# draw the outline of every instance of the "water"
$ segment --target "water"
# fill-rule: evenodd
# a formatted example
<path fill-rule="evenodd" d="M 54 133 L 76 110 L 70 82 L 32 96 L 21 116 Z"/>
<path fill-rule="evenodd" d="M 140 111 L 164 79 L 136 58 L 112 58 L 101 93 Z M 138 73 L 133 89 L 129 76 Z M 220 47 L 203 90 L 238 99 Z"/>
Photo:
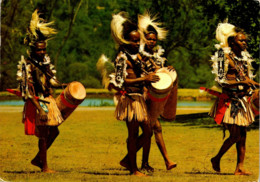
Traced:
<path fill-rule="evenodd" d="M 79 105 L 82 106 L 91 106 L 95 107 L 102 106 L 114 106 L 114 104 L 113 99 L 105 98 L 87 98 Z M 213 101 L 178 101 L 177 106 L 178 107 L 211 107 L 213 103 Z M 0 101 L 0 106 L 22 106 L 24 105 L 24 101 L 22 100 L 7 100 L 5 101 Z"/>

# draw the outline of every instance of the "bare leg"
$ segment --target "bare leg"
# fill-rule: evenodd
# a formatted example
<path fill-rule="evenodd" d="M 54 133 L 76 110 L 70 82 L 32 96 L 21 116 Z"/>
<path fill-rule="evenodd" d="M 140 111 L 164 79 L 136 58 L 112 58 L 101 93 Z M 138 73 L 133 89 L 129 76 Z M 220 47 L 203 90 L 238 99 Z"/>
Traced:
<path fill-rule="evenodd" d="M 153 127 L 155 136 L 155 138 L 156 142 L 159 149 L 164 159 L 166 165 L 166 169 L 169 170 L 177 166 L 177 164 L 171 161 L 169 158 L 166 148 L 163 138 L 162 134 L 162 130 L 161 125 L 158 119 Z"/>
<path fill-rule="evenodd" d="M 243 166 L 245 156 L 246 148 L 245 143 L 246 145 L 246 128 L 244 127 L 240 127 L 241 129 L 241 137 L 240 142 L 239 140 L 236 144 L 237 152 L 237 164 L 236 169 L 234 174 L 237 175 L 248 175 L 252 174 L 252 173 L 245 170 Z"/>
<path fill-rule="evenodd" d="M 133 121 L 128 122 L 127 120 L 126 122 L 128 130 L 128 138 L 127 145 L 129 160 L 130 171 L 133 175 L 140 176 L 144 176 L 146 175 L 138 171 L 137 165 L 136 162 L 136 152 L 137 152 L 136 148 L 138 135 L 138 131 L 139 125 L 138 121 L 133 120 Z"/>
<path fill-rule="evenodd" d="M 149 158 L 149 155 L 151 143 L 152 131 L 150 125 L 142 123 L 141 126 L 144 136 L 143 148 L 143 152 L 142 163 L 141 169 L 145 170 L 149 172 L 153 172 L 154 170 L 155 169 L 151 167 L 148 162 Z"/>
<path fill-rule="evenodd" d="M 144 123 L 140 123 L 140 125 L 142 129 L 143 133 L 139 136 L 136 143 L 137 143 L 136 147 L 137 151 L 136 152 L 140 150 L 141 147 L 143 147 L 143 163 L 147 163 L 148 165 L 149 151 L 150 153 L 151 137 L 152 133 L 150 125 Z M 128 169 L 130 169 L 129 164 L 129 156 L 128 154 L 120 161 L 120 165 L 127 168 Z"/>
<path fill-rule="evenodd" d="M 240 134 L 240 130 L 239 126 L 232 124 L 227 124 L 227 127 L 230 133 L 230 134 L 229 138 L 225 140 L 217 155 L 211 159 L 212 166 L 213 168 L 216 172 L 220 172 L 220 161 L 222 157 L 229 149 L 233 144 L 239 141 L 241 137 Z"/>
<path fill-rule="evenodd" d="M 35 157 L 31 162 L 34 165 L 40 168 L 44 172 L 46 172 L 51 173 L 55 171 L 49 169 L 47 163 L 47 151 L 57 136 L 58 136 L 59 132 L 57 127 L 52 127 L 51 129 L 47 126 L 42 126 L 38 127 L 40 135 L 39 137 L 38 148 L 39 146 L 39 151 Z"/>

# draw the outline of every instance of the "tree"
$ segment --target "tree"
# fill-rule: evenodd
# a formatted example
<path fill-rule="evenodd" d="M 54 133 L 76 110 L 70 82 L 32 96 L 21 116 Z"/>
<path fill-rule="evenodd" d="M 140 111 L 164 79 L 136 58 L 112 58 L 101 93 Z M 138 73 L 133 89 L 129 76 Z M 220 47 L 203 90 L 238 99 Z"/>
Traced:
<path fill-rule="evenodd" d="M 248 50 L 257 61 L 255 68 L 258 69 L 259 65 L 259 61 L 258 54 L 260 41 L 259 34 L 259 2 L 252 0 L 215 0 L 211 1 L 203 0 L 128 0 L 55 0 L 51 1 L 47 0 L 3 0 L 1 4 L 1 30 L 2 36 L 0 77 L 1 83 L 0 91 L 9 88 L 16 87 L 16 66 L 21 56 L 26 54 L 27 47 L 23 45 L 23 39 L 30 21 L 32 12 L 37 8 L 43 13 L 42 16 L 49 21 L 55 21 L 55 28 L 59 31 L 53 40 L 48 41 L 47 51 L 50 56 L 52 61 L 56 62 L 57 76 L 60 81 L 67 83 L 76 79 L 81 81 L 88 87 L 100 87 L 101 77 L 96 68 L 96 63 L 101 54 L 104 54 L 111 59 L 114 59 L 117 51 L 110 33 L 110 25 L 112 14 L 122 11 L 127 11 L 133 20 L 137 20 L 137 14 L 143 14 L 145 10 L 149 10 L 154 14 L 158 13 L 161 21 L 169 31 L 167 40 L 159 43 L 165 48 L 166 56 L 169 60 L 169 64 L 175 67 L 179 76 L 179 86 L 187 88 L 197 88 L 201 86 L 213 86 L 213 75 L 211 74 L 210 57 L 215 51 L 214 44 L 216 43 L 215 36 L 215 31 L 218 23 L 228 18 L 229 22 L 244 29 L 251 37 Z M 81 71 L 83 67 L 86 71 Z"/>

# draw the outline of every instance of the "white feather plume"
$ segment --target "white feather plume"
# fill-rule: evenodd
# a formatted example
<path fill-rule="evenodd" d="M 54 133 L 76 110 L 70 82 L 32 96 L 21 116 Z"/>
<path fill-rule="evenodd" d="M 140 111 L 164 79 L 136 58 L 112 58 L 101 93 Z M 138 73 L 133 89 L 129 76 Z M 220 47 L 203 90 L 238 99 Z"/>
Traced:
<path fill-rule="evenodd" d="M 30 22 L 29 29 L 27 33 L 29 40 L 27 39 L 25 39 L 25 43 L 27 43 L 30 45 L 34 44 L 39 38 L 37 31 L 40 31 L 45 38 L 46 41 L 48 41 L 52 35 L 56 34 L 57 32 L 55 29 L 50 27 L 54 23 L 53 21 L 48 23 L 45 22 L 45 20 L 39 17 L 39 13 L 36 9 L 32 15 L 32 18 Z"/>
<path fill-rule="evenodd" d="M 157 15 L 152 16 L 149 12 L 145 12 L 144 15 L 138 15 L 138 27 L 141 33 L 142 38 L 146 37 L 143 35 L 149 32 L 148 31 L 147 29 L 150 24 L 157 32 L 158 33 L 157 38 L 159 40 L 164 40 L 166 38 L 167 34 L 168 31 L 165 28 L 161 27 L 162 23 L 157 21 L 158 18 Z"/>
<path fill-rule="evenodd" d="M 102 54 L 98 60 L 97 64 L 96 65 L 97 69 L 100 73 L 102 77 L 102 86 L 103 84 L 104 88 L 108 88 L 108 87 L 110 80 L 109 76 L 109 72 L 106 66 L 106 64 L 110 64 L 110 66 L 114 66 L 112 64 L 107 57 L 103 54 Z"/>
<path fill-rule="evenodd" d="M 220 47 L 224 48 L 225 47 L 229 47 L 228 42 L 228 37 L 233 36 L 235 36 L 236 35 L 235 26 L 231 24 L 227 23 L 219 23 L 217 28 L 216 31 L 216 38 L 220 43 Z"/>
<path fill-rule="evenodd" d="M 111 26 L 111 30 L 112 36 L 116 43 L 118 43 L 120 45 L 125 44 L 129 44 L 129 41 L 125 40 L 123 36 L 123 28 L 124 30 L 123 24 L 127 21 L 129 20 L 123 16 L 123 13 L 125 12 L 121 12 L 117 14 L 114 14 L 112 17 Z"/>

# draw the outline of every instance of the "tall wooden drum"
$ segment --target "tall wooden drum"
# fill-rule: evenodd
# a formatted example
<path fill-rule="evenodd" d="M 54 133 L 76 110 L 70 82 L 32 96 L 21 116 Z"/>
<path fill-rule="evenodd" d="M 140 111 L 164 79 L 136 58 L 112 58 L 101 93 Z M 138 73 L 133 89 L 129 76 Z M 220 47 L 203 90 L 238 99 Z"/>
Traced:
<path fill-rule="evenodd" d="M 86 96 L 86 92 L 85 88 L 80 82 L 74 81 L 68 84 L 68 85 L 56 99 L 56 102 L 59 109 L 60 110 L 64 120 L 68 118 L 71 113 L 77 108 L 77 106 L 83 102 Z"/>
<path fill-rule="evenodd" d="M 160 78 L 159 84 L 158 82 L 152 83 L 150 87 L 148 87 L 149 91 L 148 92 L 149 100 L 148 98 L 147 104 L 149 112 L 149 115 L 151 122 L 155 122 L 158 118 L 161 115 L 163 119 L 167 120 L 171 120 L 172 117 L 176 115 L 176 107 L 177 99 L 172 99 L 176 97 L 177 97 L 177 74 L 175 70 L 170 70 L 166 68 L 160 68 L 156 73 Z"/>
<path fill-rule="evenodd" d="M 161 118 L 166 121 L 171 121 L 175 120 L 176 116 L 177 102 L 177 94 L 178 84 L 178 80 L 177 77 L 174 83 L 173 82 L 173 87 L 167 100 L 166 104 L 164 105 L 164 109 L 162 115 L 161 113 Z"/>
<path fill-rule="evenodd" d="M 148 94 L 149 98 L 153 101 L 156 102 L 160 102 L 165 101 L 168 97 L 172 88 L 173 84 L 173 80 L 170 74 L 170 71 L 166 68 L 162 68 L 155 72 L 155 74 L 161 79 L 158 82 L 152 83 L 148 86 L 149 91 Z"/>
<path fill-rule="evenodd" d="M 251 109 L 252 109 L 255 115 L 255 116 L 259 116 L 259 89 L 258 89 L 256 90 L 255 90 L 252 96 L 250 101 L 251 105 Z"/>

